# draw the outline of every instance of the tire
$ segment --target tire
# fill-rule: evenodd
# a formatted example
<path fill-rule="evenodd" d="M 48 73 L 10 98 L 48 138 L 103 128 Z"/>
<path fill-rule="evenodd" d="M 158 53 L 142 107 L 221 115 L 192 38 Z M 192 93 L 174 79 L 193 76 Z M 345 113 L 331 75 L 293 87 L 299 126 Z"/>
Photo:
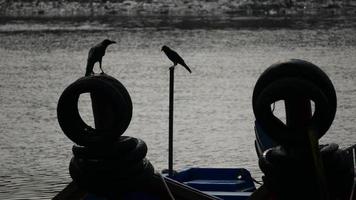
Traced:
<path fill-rule="evenodd" d="M 131 137 L 127 137 L 121 136 L 118 142 L 115 143 L 110 146 L 102 147 L 101 146 L 97 147 L 87 147 L 75 145 L 71 148 L 75 157 L 82 159 L 96 159 L 103 160 L 101 159 L 110 160 L 116 160 L 120 162 L 127 163 L 133 163 L 138 161 L 144 159 L 148 151 L 146 143 L 142 140 Z"/>
<path fill-rule="evenodd" d="M 285 79 L 277 80 L 267 86 L 259 95 L 255 107 L 255 114 L 256 120 L 261 126 L 264 131 L 274 140 L 279 144 L 284 145 L 289 145 L 304 144 L 308 139 L 307 131 L 312 131 L 318 139 L 322 137 L 330 127 L 334 117 L 334 113 L 332 107 L 329 102 L 328 99 L 320 88 L 311 82 L 303 79 L 293 78 L 287 78 Z M 270 106 L 275 101 L 302 96 L 314 101 L 315 105 L 315 110 L 314 114 L 304 127 L 290 128 L 273 115 Z"/>
<path fill-rule="evenodd" d="M 303 79 L 309 81 L 319 88 L 324 94 L 328 100 L 331 110 L 332 117 L 329 118 L 329 120 L 333 121 L 336 112 L 337 106 L 337 102 L 335 89 L 330 79 L 320 68 L 313 64 L 309 62 L 302 60 L 297 59 L 293 59 L 286 62 L 280 63 L 275 64 L 266 69 L 261 75 L 257 81 L 254 88 L 252 100 L 252 104 L 254 113 L 256 116 L 256 106 L 257 100 L 264 89 L 275 81 L 289 77 L 294 78 Z"/>
<path fill-rule="evenodd" d="M 120 136 L 121 136 L 128 126 L 131 116 L 129 109 L 127 108 L 127 104 L 122 94 L 107 81 L 91 76 L 89 77 L 84 77 L 77 80 L 66 88 L 60 97 L 57 108 L 57 115 L 59 124 L 66 136 L 78 145 L 87 146 L 91 146 L 100 143 L 110 143 Z M 108 99 L 112 100 L 112 106 L 115 113 L 120 113 L 114 120 L 114 125 L 106 130 L 100 130 L 94 129 L 85 123 L 80 116 L 78 109 L 78 101 L 80 94 L 89 93 L 97 93 L 108 97 Z"/>
<path fill-rule="evenodd" d="M 129 125 L 132 118 L 133 107 L 131 98 L 127 90 L 121 82 L 120 82 L 116 79 L 108 75 L 104 74 L 103 75 L 95 76 L 92 77 L 97 79 L 104 80 L 111 84 L 123 97 L 126 103 L 127 109 L 127 117 L 125 118 L 127 125 L 126 130 Z"/>
<path fill-rule="evenodd" d="M 112 154 L 116 152 L 117 150 L 126 152 L 131 150 L 132 149 L 136 148 L 137 144 L 137 143 L 136 139 L 128 136 L 121 136 L 111 144 L 109 145 L 99 145 L 87 147 L 77 145 L 73 145 L 72 150 L 74 156 L 81 158 L 89 158 L 87 159 L 96 158 L 108 158 L 113 157 L 108 154 Z"/>
<path fill-rule="evenodd" d="M 111 177 L 109 178 L 115 177 L 121 179 L 126 179 L 130 176 L 141 173 L 146 167 L 148 160 L 146 159 L 141 160 L 135 163 L 127 163 L 121 162 L 118 160 L 106 160 L 82 159 L 74 157 L 73 158 L 70 162 L 74 162 L 77 167 L 81 170 L 81 172 L 87 176 L 94 176 Z"/>
<path fill-rule="evenodd" d="M 73 158 L 72 159 L 69 166 L 70 177 L 71 176 L 73 180 L 79 187 L 94 193 L 100 193 L 98 194 L 105 193 L 119 192 L 126 191 L 136 189 L 150 183 L 150 179 L 151 179 L 154 173 L 154 168 L 150 162 L 145 159 L 143 163 L 143 167 L 140 172 L 132 173 L 131 174 L 124 171 L 118 171 L 114 174 L 107 174 L 89 173 L 80 168 Z M 124 176 L 117 175 L 119 174 L 124 175 Z"/>

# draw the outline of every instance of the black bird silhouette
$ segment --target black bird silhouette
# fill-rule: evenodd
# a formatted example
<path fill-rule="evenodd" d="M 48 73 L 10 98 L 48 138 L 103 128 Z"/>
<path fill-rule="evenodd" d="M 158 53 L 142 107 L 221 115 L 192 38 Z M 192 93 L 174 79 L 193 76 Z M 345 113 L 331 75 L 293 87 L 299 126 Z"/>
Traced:
<path fill-rule="evenodd" d="M 105 54 L 106 49 L 110 44 L 117 43 L 114 41 L 110 41 L 112 40 L 105 39 L 100 43 L 91 48 L 88 54 L 88 56 L 86 70 L 85 76 L 89 76 L 89 75 L 94 73 L 93 70 L 94 66 L 96 62 L 98 62 L 101 70 L 103 74 L 104 72 L 102 69 L 102 58 Z"/>
<path fill-rule="evenodd" d="M 182 65 L 184 67 L 191 73 L 191 72 L 190 68 L 186 65 L 184 60 L 174 51 L 167 46 L 164 45 L 161 50 L 162 52 L 163 50 L 166 55 L 174 64 L 172 67 L 174 67 L 178 64 Z"/>

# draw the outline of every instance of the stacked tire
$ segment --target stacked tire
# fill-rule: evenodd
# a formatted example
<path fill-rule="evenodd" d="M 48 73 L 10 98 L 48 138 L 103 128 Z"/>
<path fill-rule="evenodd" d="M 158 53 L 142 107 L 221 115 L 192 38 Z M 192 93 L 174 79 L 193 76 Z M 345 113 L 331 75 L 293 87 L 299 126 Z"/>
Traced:
<path fill-rule="evenodd" d="M 328 130 L 334 119 L 337 105 L 335 88 L 329 78 L 319 67 L 309 62 L 295 59 L 285 62 L 275 64 L 266 69 L 259 78 L 254 88 L 252 101 L 254 114 L 256 119 L 256 123 L 260 125 L 264 133 L 274 140 L 278 146 L 267 149 L 259 159 L 259 167 L 264 174 L 263 178 L 264 186 L 271 192 L 275 199 L 288 199 L 292 200 L 307 199 L 319 199 L 324 196 L 330 199 L 348 199 L 351 190 L 354 177 L 352 159 L 348 152 L 339 148 L 336 144 L 319 145 L 318 149 L 318 141 Z M 313 101 L 315 105 L 315 110 L 311 117 L 307 116 L 304 123 L 295 123 L 299 127 L 289 126 L 288 120 L 286 124 L 276 117 L 271 109 L 271 104 L 280 100 L 289 101 L 297 104 L 289 104 L 297 107 L 297 112 L 308 113 L 310 104 L 304 104 L 305 101 Z M 312 156 L 312 151 L 317 152 L 316 155 L 320 158 L 320 165 L 316 167 L 316 163 L 319 159 Z M 321 183 L 325 184 L 325 191 L 322 190 Z M 288 115 L 293 115 L 295 113 L 286 113 L 288 119 Z"/>
<path fill-rule="evenodd" d="M 254 88 L 252 100 L 253 111 L 257 122 L 270 137 L 279 144 L 286 145 L 293 145 L 302 143 L 307 137 L 303 132 L 310 130 L 316 134 L 316 138 L 319 139 L 325 134 L 331 125 L 334 119 L 337 105 L 336 94 L 333 84 L 329 78 L 320 68 L 313 64 L 303 60 L 293 59 L 288 61 L 272 65 L 263 72 L 257 81 Z M 313 115 L 306 125 L 306 127 L 289 127 L 272 114 L 271 104 L 277 101 L 282 100 L 288 101 L 288 100 L 300 97 L 313 101 L 315 105 L 315 111 Z"/>
<path fill-rule="evenodd" d="M 75 144 L 72 149 L 74 155 L 70 161 L 69 170 L 71 176 L 78 186 L 90 192 L 97 193 L 120 192 L 137 189 L 147 183 L 148 183 L 154 172 L 154 168 L 146 157 L 147 151 L 147 146 L 143 140 L 122 135 L 128 127 L 132 116 L 132 102 L 129 94 L 124 86 L 117 80 L 107 75 L 99 75 L 80 78 L 65 89 L 59 100 L 57 110 L 57 115 L 60 126 L 67 137 L 72 140 Z M 78 104 L 79 96 L 84 93 L 90 93 L 93 99 L 105 99 L 106 105 L 114 115 L 110 115 L 110 125 L 99 129 L 92 128 L 83 121 L 78 110 Z M 93 105 L 93 107 L 101 108 L 100 105 Z"/>

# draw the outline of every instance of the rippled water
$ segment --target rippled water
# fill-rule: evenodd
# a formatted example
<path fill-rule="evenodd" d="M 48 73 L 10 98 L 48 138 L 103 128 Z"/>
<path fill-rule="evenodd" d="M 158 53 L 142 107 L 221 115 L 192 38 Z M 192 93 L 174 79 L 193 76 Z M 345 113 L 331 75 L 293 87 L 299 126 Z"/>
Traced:
<path fill-rule="evenodd" d="M 181 66 L 176 69 L 175 120 L 175 169 L 181 169 L 188 166 L 243 167 L 248 168 L 257 179 L 261 177 L 253 144 L 254 140 L 253 124 L 254 118 L 251 105 L 252 90 L 257 79 L 266 67 L 276 62 L 294 58 L 300 58 L 310 61 L 319 66 L 329 75 L 335 86 L 338 98 L 338 109 L 334 123 L 322 142 L 335 142 L 345 147 L 355 143 L 356 83 L 356 28 L 354 19 L 326 19 L 322 20 L 308 19 L 243 19 L 237 18 L 212 20 L 171 18 L 163 20 L 158 18 L 142 19 L 123 18 L 98 21 L 65 21 L 55 20 L 50 22 L 33 20 L 27 21 L 10 20 L 0 21 L 0 199 L 49 199 L 62 189 L 71 181 L 68 171 L 72 142 L 64 136 L 57 122 L 56 113 L 57 101 L 64 88 L 84 74 L 87 52 L 91 46 L 105 38 L 110 38 L 117 41 L 117 45 L 110 46 L 103 60 L 103 67 L 106 72 L 120 80 L 127 88 L 132 98 L 134 108 L 133 119 L 125 135 L 139 137 L 145 140 L 149 147 L 148 157 L 157 169 L 161 170 L 167 166 L 168 98 L 168 68 L 171 64 L 159 49 L 164 44 L 171 46 L 183 56 L 194 73 L 188 74 Z M 84 99 L 81 103 L 82 115 L 87 119 L 91 119 L 88 99 Z"/>

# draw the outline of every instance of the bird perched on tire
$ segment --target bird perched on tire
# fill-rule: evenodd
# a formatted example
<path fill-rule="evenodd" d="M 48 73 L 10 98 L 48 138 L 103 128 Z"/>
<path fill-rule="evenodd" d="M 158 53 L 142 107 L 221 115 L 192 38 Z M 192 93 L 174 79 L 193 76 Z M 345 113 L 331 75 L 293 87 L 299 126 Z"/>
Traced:
<path fill-rule="evenodd" d="M 105 39 L 100 43 L 91 48 L 88 54 L 88 56 L 86 70 L 85 76 L 88 76 L 94 73 L 93 70 L 94 66 L 96 62 L 99 62 L 99 66 L 103 74 L 104 72 L 102 68 L 102 58 L 105 54 L 106 48 L 111 44 L 115 43 L 117 42 L 107 39 Z"/>
<path fill-rule="evenodd" d="M 168 58 L 172 61 L 174 65 L 171 67 L 175 67 L 178 63 L 179 64 L 181 65 L 191 73 L 191 70 L 190 69 L 186 64 L 182 57 L 180 57 L 178 53 L 169 48 L 169 47 L 164 45 L 161 50 L 162 51 L 165 53 Z"/>

